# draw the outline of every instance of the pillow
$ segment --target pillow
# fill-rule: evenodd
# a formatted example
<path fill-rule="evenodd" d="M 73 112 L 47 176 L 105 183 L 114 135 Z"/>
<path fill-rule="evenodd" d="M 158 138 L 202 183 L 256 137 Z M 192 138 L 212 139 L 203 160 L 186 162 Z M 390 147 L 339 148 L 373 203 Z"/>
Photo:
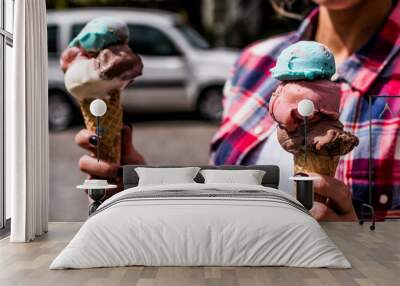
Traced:
<path fill-rule="evenodd" d="M 257 185 L 261 185 L 264 176 L 266 172 L 262 170 L 222 170 L 210 169 L 200 170 L 201 175 L 204 177 L 205 183 L 225 183 L 244 184 Z"/>
<path fill-rule="evenodd" d="M 138 167 L 134 169 L 138 175 L 139 179 L 138 186 L 153 185 L 176 184 L 191 183 L 195 183 L 194 179 L 201 168 L 197 167 L 192 167 L 170 168 L 154 168 Z"/>

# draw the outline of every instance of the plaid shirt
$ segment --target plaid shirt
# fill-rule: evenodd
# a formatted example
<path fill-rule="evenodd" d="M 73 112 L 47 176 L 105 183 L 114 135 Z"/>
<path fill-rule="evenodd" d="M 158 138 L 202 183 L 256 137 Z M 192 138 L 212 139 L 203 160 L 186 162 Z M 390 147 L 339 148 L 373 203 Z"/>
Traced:
<path fill-rule="evenodd" d="M 400 95 L 400 1 L 394 5 L 383 27 L 360 49 L 340 65 L 334 79 L 341 84 L 341 92 L 340 119 L 345 129 L 359 137 L 361 143 L 352 152 L 342 157 L 337 168 L 336 177 L 351 188 L 354 198 L 365 202 L 369 202 L 369 175 L 370 139 L 372 154 L 372 201 L 379 216 L 400 216 L 400 98 L 396 97 Z M 269 113 L 268 106 L 271 94 L 280 82 L 271 77 L 270 68 L 275 66 L 277 57 L 283 49 L 300 40 L 312 39 L 318 19 L 318 9 L 315 9 L 303 22 L 297 31 L 256 43 L 245 49 L 235 64 L 224 89 L 224 112 L 221 126 L 211 142 L 211 162 L 217 165 L 224 164 L 243 164 L 245 158 L 269 138 L 274 129 L 274 122 Z M 370 137 L 370 113 L 372 116 Z M 368 109 L 371 97 L 371 110 Z"/>

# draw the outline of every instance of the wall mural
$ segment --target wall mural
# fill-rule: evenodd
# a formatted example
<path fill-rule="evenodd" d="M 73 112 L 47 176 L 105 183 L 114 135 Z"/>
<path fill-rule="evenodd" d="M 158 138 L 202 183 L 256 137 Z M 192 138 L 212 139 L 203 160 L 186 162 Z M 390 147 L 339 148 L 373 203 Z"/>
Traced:
<path fill-rule="evenodd" d="M 400 120 L 400 107 L 398 99 L 400 95 L 394 96 L 370 95 L 369 98 L 369 194 L 368 203 L 373 205 L 377 211 L 388 218 L 400 218 L 400 189 L 393 185 L 393 180 L 400 179 L 400 167 L 394 159 L 400 157 L 400 129 L 398 128 Z M 387 154 L 380 158 L 389 158 L 384 160 L 378 158 L 383 149 Z M 380 128 L 384 125 L 392 125 L 393 129 L 389 127 L 384 129 Z M 381 171 L 379 170 L 392 170 L 390 174 Z M 383 148 L 383 145 L 390 145 L 390 148 Z"/>

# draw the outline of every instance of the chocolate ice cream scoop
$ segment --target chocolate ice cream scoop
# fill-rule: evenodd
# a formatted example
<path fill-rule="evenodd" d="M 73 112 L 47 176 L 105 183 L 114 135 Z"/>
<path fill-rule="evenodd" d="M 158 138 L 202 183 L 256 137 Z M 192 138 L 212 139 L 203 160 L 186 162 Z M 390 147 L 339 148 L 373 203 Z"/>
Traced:
<path fill-rule="evenodd" d="M 353 148 L 357 146 L 359 142 L 358 138 L 350 133 L 343 130 L 343 124 L 339 121 L 324 117 L 324 118 L 308 127 L 308 133 L 306 145 L 307 150 L 320 155 L 333 156 L 343 155 L 349 153 Z M 286 129 L 278 128 L 277 133 L 278 141 L 285 150 L 291 153 L 296 154 L 304 150 L 304 124 L 294 132 L 289 133 Z"/>
<path fill-rule="evenodd" d="M 141 60 L 139 56 L 132 52 L 128 45 L 113 45 L 101 50 L 95 60 L 95 67 L 99 74 L 100 78 L 106 79 L 110 79 L 118 77 L 123 81 L 129 82 L 138 76 L 142 74 L 143 65 Z"/>

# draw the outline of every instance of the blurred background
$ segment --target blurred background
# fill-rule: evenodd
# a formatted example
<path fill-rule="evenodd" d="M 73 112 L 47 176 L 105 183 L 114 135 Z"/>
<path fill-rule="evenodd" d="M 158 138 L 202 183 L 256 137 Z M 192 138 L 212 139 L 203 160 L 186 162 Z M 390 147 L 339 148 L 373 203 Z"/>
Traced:
<path fill-rule="evenodd" d="M 88 202 L 85 194 L 74 188 L 87 177 L 78 169 L 78 159 L 85 153 L 74 144 L 74 135 L 84 127 L 78 104 L 64 88 L 64 78 L 59 66 L 59 58 L 62 51 L 73 37 L 77 35 L 84 25 L 93 18 L 105 15 L 117 17 L 128 24 L 131 38 L 129 44 L 133 51 L 140 55 L 144 64 L 143 75 L 124 91 L 123 101 L 125 121 L 134 125 L 133 142 L 149 164 L 161 165 L 166 164 L 189 165 L 209 164 L 209 143 L 218 126 L 222 111 L 221 99 L 223 85 L 230 69 L 242 49 L 253 42 L 296 29 L 302 17 L 309 9 L 308 0 L 192 0 L 188 1 L 180 0 L 47 0 L 48 16 L 49 88 L 50 165 L 50 221 L 80 221 L 86 219 Z"/>

